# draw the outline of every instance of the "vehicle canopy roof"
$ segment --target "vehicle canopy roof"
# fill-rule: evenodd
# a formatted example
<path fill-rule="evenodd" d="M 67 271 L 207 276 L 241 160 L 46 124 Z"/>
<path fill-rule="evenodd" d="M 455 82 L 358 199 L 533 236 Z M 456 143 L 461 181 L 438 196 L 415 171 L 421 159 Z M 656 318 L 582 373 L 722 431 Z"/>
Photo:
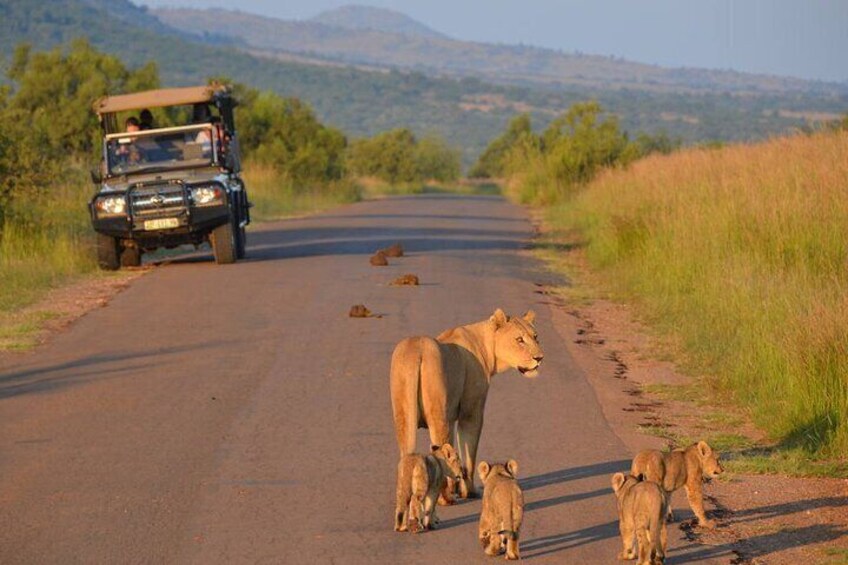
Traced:
<path fill-rule="evenodd" d="M 94 102 L 93 109 L 99 116 L 118 112 L 157 107 L 209 103 L 213 103 L 221 99 L 230 97 L 230 89 L 224 85 L 214 83 L 210 85 L 152 90 L 122 95 L 106 96 L 102 97 Z"/>

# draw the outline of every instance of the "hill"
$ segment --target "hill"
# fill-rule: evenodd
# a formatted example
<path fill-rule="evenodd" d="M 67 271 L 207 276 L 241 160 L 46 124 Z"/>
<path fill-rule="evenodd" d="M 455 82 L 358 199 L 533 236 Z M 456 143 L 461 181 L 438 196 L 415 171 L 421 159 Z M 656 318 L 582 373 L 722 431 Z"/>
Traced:
<path fill-rule="evenodd" d="M 671 69 L 624 60 L 619 58 L 558 51 L 526 46 L 499 45 L 456 40 L 437 33 L 412 19 L 396 12 L 358 6 L 349 6 L 325 13 L 306 21 L 288 21 L 240 12 L 228 12 L 223 10 L 161 9 L 151 12 L 167 25 L 199 35 L 210 34 L 227 37 L 252 48 L 311 55 L 349 63 L 386 66 L 459 76 L 472 76 L 503 84 L 536 84 L 558 89 L 581 87 L 605 89 L 626 89 L 656 92 L 703 93 L 727 92 L 759 95 L 797 93 L 848 94 L 848 85 L 822 83 L 790 78 L 725 71 L 688 68 Z"/>
<path fill-rule="evenodd" d="M 323 122 L 339 128 L 352 136 L 369 135 L 392 128 L 408 126 L 419 135 L 437 133 L 462 149 L 465 163 L 469 165 L 517 112 L 530 112 L 537 127 L 542 127 L 576 101 L 595 98 L 620 117 L 624 128 L 632 132 L 662 130 L 689 143 L 706 140 L 743 140 L 760 138 L 804 126 L 807 115 L 834 115 L 848 107 L 844 96 L 794 93 L 767 93 L 756 96 L 704 93 L 696 95 L 673 92 L 602 88 L 577 85 L 557 89 L 496 85 L 471 77 L 437 77 L 414 71 L 370 67 L 365 69 L 318 57 L 302 57 L 296 62 L 290 54 L 246 46 L 243 42 L 229 40 L 214 31 L 194 35 L 151 17 L 154 13 L 122 0 L 0 0 L 0 56 L 8 58 L 17 43 L 28 42 L 38 49 L 49 49 L 76 37 L 85 36 L 99 49 L 117 55 L 134 67 L 156 60 L 164 85 L 175 86 L 203 82 L 210 76 L 223 76 L 286 96 L 297 96 L 310 104 Z M 257 37 L 272 37 L 262 25 L 275 26 L 279 20 L 254 20 L 252 15 L 224 14 L 234 27 L 253 29 Z M 313 31 L 328 35 L 368 33 L 395 37 L 384 32 L 344 30 L 311 21 Z"/>
<path fill-rule="evenodd" d="M 446 36 L 399 12 L 387 9 L 366 6 L 350 5 L 326 11 L 314 17 L 310 21 L 338 28 L 354 30 L 365 30 L 383 32 L 404 35 L 413 37 L 442 38 Z"/>

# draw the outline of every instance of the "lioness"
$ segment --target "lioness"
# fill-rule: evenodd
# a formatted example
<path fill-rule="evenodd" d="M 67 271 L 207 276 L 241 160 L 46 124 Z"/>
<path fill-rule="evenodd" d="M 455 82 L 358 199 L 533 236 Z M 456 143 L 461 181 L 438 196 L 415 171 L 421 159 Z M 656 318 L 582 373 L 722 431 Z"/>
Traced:
<path fill-rule="evenodd" d="M 653 481 L 662 487 L 668 500 L 668 521 L 674 521 L 670 503 L 671 493 L 685 485 L 688 501 L 701 526 L 709 528 L 715 528 L 715 522 L 706 518 L 703 504 L 702 477 L 715 478 L 725 471 L 720 462 L 720 456 L 703 440 L 684 448 L 679 448 L 667 453 L 656 450 L 645 450 L 636 455 L 632 463 L 631 474 L 635 476 L 642 474 L 649 481 Z"/>
<path fill-rule="evenodd" d="M 496 464 L 490 465 L 484 461 L 480 462 L 478 470 L 484 489 L 478 534 L 479 540 L 487 555 L 495 556 L 506 550 L 506 559 L 513 560 L 520 558 L 519 538 L 523 517 L 524 505 L 523 494 L 517 481 L 518 463 L 511 458 L 506 464 Z"/>
<path fill-rule="evenodd" d="M 440 493 L 446 488 L 448 477 L 458 481 L 461 475 L 460 462 L 455 450 L 448 442 L 440 446 L 432 446 L 432 452 L 425 457 L 419 454 L 403 455 L 398 464 L 397 484 L 396 488 L 395 531 L 399 532 L 409 530 L 416 533 L 424 529 L 431 529 L 438 521 L 436 514 L 436 502 Z"/>
<path fill-rule="evenodd" d="M 623 545 L 622 551 L 618 557 L 621 561 L 636 558 L 634 543 L 638 544 L 638 565 L 657 565 L 663 563 L 667 546 L 667 530 L 664 518 L 666 511 L 666 496 L 656 483 L 642 480 L 641 476 L 637 477 L 616 472 L 611 481 L 618 505 L 620 533 Z"/>
<path fill-rule="evenodd" d="M 492 375 L 515 367 L 526 377 L 535 377 L 543 356 L 534 326 L 535 314 L 530 310 L 521 318 L 511 318 L 498 308 L 488 320 L 447 330 L 434 339 L 429 337 L 415 337 L 404 339 L 395 347 L 391 362 L 390 383 L 393 413 L 397 440 L 401 455 L 415 453 L 417 427 L 428 428 L 432 446 L 449 442 L 456 446 L 463 463 L 463 478 L 459 482 L 460 495 L 464 498 L 475 495 L 474 480 L 476 454 L 482 428 L 485 403 Z M 452 436 L 456 424 L 456 444 Z"/>

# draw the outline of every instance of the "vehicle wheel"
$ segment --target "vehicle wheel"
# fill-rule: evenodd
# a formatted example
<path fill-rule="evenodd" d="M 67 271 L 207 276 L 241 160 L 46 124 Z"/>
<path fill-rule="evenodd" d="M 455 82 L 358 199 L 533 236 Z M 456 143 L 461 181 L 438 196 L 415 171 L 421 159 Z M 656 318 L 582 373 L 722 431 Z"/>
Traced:
<path fill-rule="evenodd" d="M 217 264 L 227 264 L 234 263 L 236 259 L 236 239 L 232 220 L 214 229 L 210 236 L 210 240 L 213 250 L 214 257 Z"/>
<path fill-rule="evenodd" d="M 120 266 L 120 256 L 119 243 L 117 239 L 113 237 L 98 233 L 96 237 L 96 248 L 99 267 L 104 270 L 118 270 Z"/>
<path fill-rule="evenodd" d="M 246 254 L 246 231 L 245 227 L 236 227 L 236 243 L 237 259 L 243 259 Z"/>
<path fill-rule="evenodd" d="M 140 249 L 136 247 L 124 247 L 121 253 L 120 262 L 122 267 L 137 267 L 141 265 L 141 258 L 142 254 Z"/>

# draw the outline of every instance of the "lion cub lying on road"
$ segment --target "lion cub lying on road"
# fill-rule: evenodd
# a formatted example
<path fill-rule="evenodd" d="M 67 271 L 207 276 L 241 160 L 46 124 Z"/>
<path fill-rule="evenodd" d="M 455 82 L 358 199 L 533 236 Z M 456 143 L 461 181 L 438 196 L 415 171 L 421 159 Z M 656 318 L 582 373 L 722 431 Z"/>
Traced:
<path fill-rule="evenodd" d="M 664 517 L 666 513 L 666 496 L 656 483 L 643 481 L 641 477 L 616 473 L 611 480 L 618 504 L 620 528 L 623 546 L 619 559 L 628 560 L 636 557 L 634 542 L 638 543 L 638 565 L 655 565 L 663 563 L 667 545 L 667 531 Z"/>
<path fill-rule="evenodd" d="M 715 522 L 706 518 L 703 504 L 702 477 L 714 478 L 720 475 L 724 470 L 719 460 L 719 455 L 703 440 L 688 447 L 676 449 L 665 454 L 657 450 L 645 450 L 636 455 L 632 463 L 631 474 L 635 476 L 642 474 L 646 480 L 657 483 L 665 492 L 668 502 L 668 520 L 672 522 L 673 518 L 670 502 L 671 493 L 685 485 L 689 504 L 696 516 L 700 525 L 709 528 L 715 527 Z"/>
<path fill-rule="evenodd" d="M 484 461 L 480 462 L 477 470 L 483 484 L 484 490 L 479 527 L 479 539 L 487 555 L 496 556 L 506 550 L 506 558 L 511 560 L 519 559 L 519 535 L 522 522 L 524 505 L 523 494 L 517 482 L 518 463 L 511 458 L 506 464 L 490 464 Z"/>
<path fill-rule="evenodd" d="M 430 455 L 411 454 L 402 456 L 398 464 L 397 486 L 396 490 L 395 531 L 410 531 L 417 533 L 424 529 L 432 529 L 437 522 L 436 513 L 436 502 L 440 494 L 447 486 L 448 478 L 459 481 L 462 472 L 459 458 L 453 447 L 446 443 L 441 446 L 433 446 Z"/>

